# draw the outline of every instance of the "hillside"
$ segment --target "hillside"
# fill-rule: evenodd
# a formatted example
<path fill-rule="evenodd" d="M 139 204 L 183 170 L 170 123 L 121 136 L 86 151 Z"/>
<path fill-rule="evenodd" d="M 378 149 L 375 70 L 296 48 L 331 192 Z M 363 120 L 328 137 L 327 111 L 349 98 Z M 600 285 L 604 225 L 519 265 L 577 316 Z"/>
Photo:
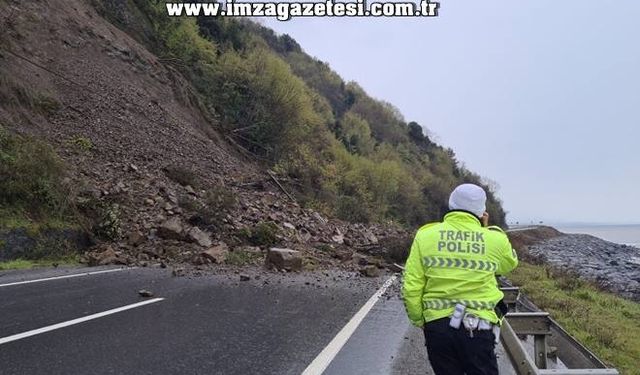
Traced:
<path fill-rule="evenodd" d="M 407 122 L 393 105 L 370 97 L 357 83 L 343 81 L 327 64 L 308 56 L 295 40 L 252 22 L 229 19 L 168 19 L 162 4 L 152 0 L 66 1 L 0 1 L 3 16 L 0 34 L 0 126 L 1 164 L 0 197 L 3 239 L 0 246 L 50 250 L 30 252 L 35 257 L 66 255 L 71 247 L 98 243 L 102 257 L 96 262 L 113 261 L 127 263 L 173 260 L 203 263 L 200 250 L 222 241 L 232 249 L 243 249 L 237 263 L 252 259 L 252 246 L 287 245 L 305 251 L 312 266 L 349 258 L 354 249 L 376 253 L 407 237 L 414 226 L 442 217 L 450 190 L 461 181 L 480 183 L 482 178 L 460 166 L 451 150 L 434 143 L 416 122 Z M 489 211 L 495 223 L 504 226 L 504 210 L 489 188 Z"/>

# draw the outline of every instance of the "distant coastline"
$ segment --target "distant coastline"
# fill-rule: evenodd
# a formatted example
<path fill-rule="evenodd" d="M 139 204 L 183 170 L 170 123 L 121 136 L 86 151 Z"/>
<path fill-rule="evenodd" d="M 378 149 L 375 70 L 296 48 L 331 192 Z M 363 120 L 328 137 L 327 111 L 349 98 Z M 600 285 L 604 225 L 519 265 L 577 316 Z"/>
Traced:
<path fill-rule="evenodd" d="M 565 234 L 585 234 L 593 236 L 603 240 L 622 245 L 632 246 L 640 249 L 640 224 L 623 224 L 601 223 L 568 223 L 546 224 L 541 224 L 556 229 Z M 540 227 L 542 225 L 532 224 L 523 224 L 515 225 L 511 224 L 510 229 L 517 230 Z"/>
<path fill-rule="evenodd" d="M 593 282 L 605 289 L 640 303 L 640 248 L 601 239 L 603 232 L 603 227 L 591 227 L 587 228 L 575 227 L 556 228 L 540 226 L 529 229 L 524 228 L 520 229 L 514 228 L 509 234 L 512 244 L 524 259 L 547 264 L 559 269 L 573 273 L 582 278 Z M 629 228 L 617 226 L 609 226 L 604 229 L 605 235 L 609 236 L 613 235 L 620 239 L 636 239 L 628 242 L 635 243 L 639 242 L 636 236 L 640 234 L 640 225 Z M 586 234 L 575 233 L 580 230 L 589 230 Z M 594 232 L 601 236 L 593 236 Z"/>
<path fill-rule="evenodd" d="M 640 224 L 558 224 L 553 226 L 563 233 L 572 234 L 587 234 L 614 243 L 632 246 L 640 248 Z"/>

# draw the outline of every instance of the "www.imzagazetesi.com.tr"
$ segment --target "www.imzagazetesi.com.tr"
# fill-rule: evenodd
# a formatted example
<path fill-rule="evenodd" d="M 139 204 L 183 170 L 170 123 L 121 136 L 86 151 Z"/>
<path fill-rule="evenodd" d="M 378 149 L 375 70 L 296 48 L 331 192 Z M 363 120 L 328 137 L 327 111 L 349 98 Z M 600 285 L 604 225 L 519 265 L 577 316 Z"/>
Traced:
<path fill-rule="evenodd" d="M 332 0 L 321 2 L 242 2 L 229 0 L 224 2 L 188 3 L 184 2 L 176 3 L 166 3 L 167 12 L 169 16 L 222 16 L 245 17 L 275 17 L 279 20 L 285 21 L 295 17 L 434 17 L 438 16 L 440 3 L 427 0 L 423 0 L 419 3 L 411 2 L 372 2 L 368 5 L 366 0 L 358 0 L 350 2 L 336 2 Z"/>

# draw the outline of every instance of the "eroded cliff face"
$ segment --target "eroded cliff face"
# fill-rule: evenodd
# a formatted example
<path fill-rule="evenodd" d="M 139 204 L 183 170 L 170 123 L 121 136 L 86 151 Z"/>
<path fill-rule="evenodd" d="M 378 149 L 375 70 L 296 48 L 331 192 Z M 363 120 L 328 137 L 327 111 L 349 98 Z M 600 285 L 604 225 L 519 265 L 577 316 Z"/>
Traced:
<path fill-rule="evenodd" d="M 0 66 L 1 89 L 0 124 L 9 131 L 43 140 L 52 145 L 67 167 L 65 183 L 70 186 L 70 197 L 84 214 L 89 215 L 86 231 L 100 229 L 102 236 L 91 233 L 96 246 L 90 258 L 99 263 L 156 264 L 171 262 L 192 262 L 201 267 L 214 262 L 202 252 L 223 244 L 232 251 L 264 252 L 273 244 L 301 250 L 308 267 L 345 265 L 356 269 L 373 264 L 384 268 L 383 261 L 353 257 L 356 250 L 371 252 L 384 257 L 388 244 L 406 240 L 408 233 L 396 225 L 372 225 L 352 224 L 325 217 L 314 210 L 302 208 L 259 163 L 244 154 L 211 126 L 214 121 L 201 111 L 193 89 L 180 73 L 102 17 L 85 1 L 0 1 L 5 17 L 1 33 Z M 256 238 L 267 227 L 269 240 Z"/>

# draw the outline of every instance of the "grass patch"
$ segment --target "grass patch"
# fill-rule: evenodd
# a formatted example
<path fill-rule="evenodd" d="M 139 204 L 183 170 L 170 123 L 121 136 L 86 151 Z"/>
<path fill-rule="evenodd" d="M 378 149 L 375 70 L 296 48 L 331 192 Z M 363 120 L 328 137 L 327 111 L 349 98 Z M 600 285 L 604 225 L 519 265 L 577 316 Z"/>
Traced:
<path fill-rule="evenodd" d="M 637 366 L 640 355 L 640 304 L 621 298 L 610 293 L 604 292 L 585 282 L 575 281 L 575 276 L 556 273 L 544 266 L 521 262 L 519 267 L 508 277 L 515 285 L 519 285 L 524 293 L 543 310 L 550 312 L 555 319 L 577 339 L 603 360 L 625 374 L 640 374 L 640 370 Z"/>
<path fill-rule="evenodd" d="M 16 107 L 21 106 L 27 108 L 44 115 L 50 115 L 60 110 L 61 104 L 53 97 L 47 93 L 37 91 L 16 81 L 12 78 L 5 76 L 0 78 L 0 102 Z"/>
<path fill-rule="evenodd" d="M 243 228 L 239 230 L 237 234 L 240 239 L 251 244 L 251 245 L 256 246 L 268 247 L 277 244 L 280 231 L 279 227 L 275 223 L 268 221 L 261 222 L 251 228 Z"/>
<path fill-rule="evenodd" d="M 79 256 L 69 256 L 65 257 L 56 259 L 30 260 L 20 259 L 4 262 L 0 262 L 0 270 L 18 270 L 38 268 L 49 267 L 54 267 L 62 265 L 68 266 L 72 266 L 79 265 Z"/>
<path fill-rule="evenodd" d="M 252 252 L 241 250 L 235 250 L 228 253 L 225 262 L 230 265 L 238 266 L 242 266 L 256 264 L 263 262 L 264 256 L 260 253 Z"/>
<path fill-rule="evenodd" d="M 50 218 L 60 220 L 68 219 L 74 215 L 71 186 L 64 179 L 66 167 L 50 145 L 38 140 L 28 137 L 11 134 L 0 127 L 0 207 L 6 210 L 25 217 L 34 221 L 43 221 Z"/>
<path fill-rule="evenodd" d="M 93 150 L 94 149 L 94 145 L 91 139 L 85 137 L 77 136 L 68 140 L 67 143 L 71 146 L 79 151 L 84 152 L 88 152 Z"/>
<path fill-rule="evenodd" d="M 19 235 L 30 238 L 21 256 L 29 260 L 44 260 L 45 264 L 59 263 L 64 259 L 75 256 L 78 250 L 74 240 L 69 240 L 53 235 L 51 231 L 74 230 L 81 230 L 84 220 L 76 204 L 76 192 L 71 181 L 65 178 L 67 167 L 51 146 L 37 139 L 12 133 L 0 126 L 0 230 L 7 231 L 27 232 Z M 15 263 L 16 268 L 21 263 Z M 3 249 L 7 244 L 2 244 Z"/>
<path fill-rule="evenodd" d="M 78 230 L 82 227 L 77 223 L 71 222 L 65 218 L 53 217 L 49 217 L 44 220 L 31 218 L 28 213 L 18 209 L 0 207 L 0 227 L 4 230 L 25 229 L 29 234 L 36 235 L 47 229 L 59 230 L 68 229 Z"/>

